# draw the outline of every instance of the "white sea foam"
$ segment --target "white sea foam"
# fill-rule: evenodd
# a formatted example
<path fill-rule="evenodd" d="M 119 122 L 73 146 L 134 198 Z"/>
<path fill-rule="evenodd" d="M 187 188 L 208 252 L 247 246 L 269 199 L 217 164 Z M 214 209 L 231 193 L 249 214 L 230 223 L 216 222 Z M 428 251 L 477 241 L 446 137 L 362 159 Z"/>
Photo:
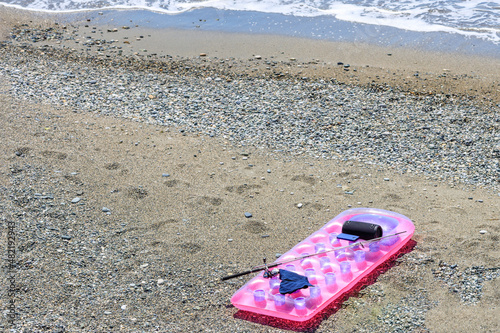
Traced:
<path fill-rule="evenodd" d="M 386 26 L 407 30 L 421 32 L 445 32 L 477 37 L 500 44 L 500 1 L 458 0 L 347 0 L 340 1 L 322 0 L 170 0 L 104 0 L 100 1 L 90 0 L 2 0 L 1 4 L 19 7 L 31 10 L 61 12 L 111 8 L 128 9 L 145 9 L 170 14 L 176 14 L 199 8 L 214 8 L 222 10 L 250 11 L 307 17 L 332 16 L 339 20 L 373 25 Z"/>

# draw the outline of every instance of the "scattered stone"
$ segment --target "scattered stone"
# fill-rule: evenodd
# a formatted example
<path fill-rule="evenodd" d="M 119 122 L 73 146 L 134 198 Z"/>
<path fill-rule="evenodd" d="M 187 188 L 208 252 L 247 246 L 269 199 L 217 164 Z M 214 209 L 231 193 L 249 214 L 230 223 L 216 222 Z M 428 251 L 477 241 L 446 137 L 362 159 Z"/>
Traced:
<path fill-rule="evenodd" d="M 77 197 L 76 197 L 72 199 L 71 202 L 72 203 L 76 203 L 80 202 L 81 198 Z"/>
<path fill-rule="evenodd" d="M 487 232 L 487 230 L 480 230 L 479 233 L 482 234 L 486 234 Z"/>
<path fill-rule="evenodd" d="M 106 207 L 103 207 L 102 210 L 102 212 L 107 212 L 105 213 L 110 212 L 110 209 Z"/>
<path fill-rule="evenodd" d="M 252 214 L 248 212 L 245 212 L 244 214 L 246 218 L 251 218 L 252 216 Z"/>
<path fill-rule="evenodd" d="M 303 206 L 303 204 L 302 203 L 298 203 L 297 206 L 297 208 L 302 208 Z"/>

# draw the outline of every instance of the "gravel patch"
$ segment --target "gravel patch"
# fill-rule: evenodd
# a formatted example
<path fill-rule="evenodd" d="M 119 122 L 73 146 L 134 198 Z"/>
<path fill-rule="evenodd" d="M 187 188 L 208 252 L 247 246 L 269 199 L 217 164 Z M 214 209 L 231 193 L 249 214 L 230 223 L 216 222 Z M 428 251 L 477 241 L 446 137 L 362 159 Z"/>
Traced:
<path fill-rule="evenodd" d="M 14 97 L 32 102 L 75 108 L 75 112 L 90 112 L 164 125 L 185 133 L 193 133 L 224 138 L 236 145 L 267 148 L 294 156 L 303 155 L 343 161 L 352 160 L 369 165 L 376 165 L 403 173 L 423 174 L 435 179 L 455 184 L 462 183 L 489 187 L 498 192 L 500 165 L 500 138 L 499 133 L 500 115 L 496 106 L 479 106 L 464 99 L 453 99 L 442 95 L 416 96 L 389 88 L 383 91 L 339 84 L 335 81 L 294 78 L 277 79 L 241 77 L 219 71 L 206 70 L 200 59 L 157 63 L 151 68 L 146 61 L 129 67 L 126 57 L 111 61 L 66 61 L 42 56 L 39 51 L 30 57 L 22 56 L 23 61 L 6 45 L 1 49 L 2 59 L 0 76 L 13 87 L 7 92 Z"/>
<path fill-rule="evenodd" d="M 455 264 L 449 264 L 442 262 L 439 265 L 438 269 L 433 270 L 434 278 L 444 281 L 448 286 L 450 291 L 459 295 L 462 302 L 466 304 L 476 304 L 480 301 L 484 282 L 493 280 L 500 277 L 500 267 L 496 267 L 488 268 L 481 266 L 466 267 L 463 271 Z"/>

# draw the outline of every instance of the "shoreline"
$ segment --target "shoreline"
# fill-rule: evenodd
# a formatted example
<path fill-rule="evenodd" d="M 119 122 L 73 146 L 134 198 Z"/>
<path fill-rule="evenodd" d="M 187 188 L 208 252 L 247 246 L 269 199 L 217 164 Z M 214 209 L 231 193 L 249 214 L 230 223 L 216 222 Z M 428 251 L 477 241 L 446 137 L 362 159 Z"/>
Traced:
<path fill-rule="evenodd" d="M 366 44 L 380 47 L 417 49 L 426 52 L 436 52 L 451 54 L 460 54 L 472 56 L 482 56 L 500 59 L 499 49 L 500 45 L 479 37 L 463 35 L 456 33 L 435 31 L 425 32 L 400 29 L 388 26 L 382 26 L 339 20 L 330 15 L 312 17 L 288 15 L 253 11 L 242 11 L 224 10 L 212 8 L 199 8 L 173 14 L 146 8 L 112 8 L 92 9 L 61 12 L 41 11 L 5 6 L 7 10 L 22 11 L 46 17 L 55 20 L 60 20 L 68 24 L 75 21 L 84 21 L 90 19 L 103 27 L 113 21 L 118 25 L 128 25 L 133 24 L 149 29 L 171 29 L 246 34 L 303 38 L 309 40 Z"/>
<path fill-rule="evenodd" d="M 333 79 L 340 83 L 378 89 L 397 89 L 408 93 L 422 95 L 443 95 L 474 100 L 475 102 L 496 105 L 500 104 L 500 58 L 467 55 L 454 53 L 432 52 L 402 47 L 388 47 L 356 42 L 336 42 L 278 35 L 235 33 L 217 31 L 183 30 L 171 28 L 148 28 L 131 22 L 127 27 L 118 23 L 102 25 L 83 14 L 81 20 L 67 25 L 56 19 L 59 15 L 25 16 L 26 11 L 13 12 L 2 14 L 5 28 L 14 26 L 18 20 L 34 21 L 28 24 L 34 31 L 23 36 L 17 36 L 16 40 L 7 40 L 17 45 L 30 45 L 36 49 L 46 45 L 69 53 L 78 52 L 85 56 L 101 58 L 128 56 L 147 61 L 189 60 L 221 70 L 257 77 L 275 77 L 282 74 L 299 78 Z M 50 27 L 50 32 L 35 30 L 40 26 Z M 232 63 L 224 69 L 223 61 Z M 3 33 L 6 40 L 9 31 Z M 12 13 L 18 13 L 19 19 Z"/>

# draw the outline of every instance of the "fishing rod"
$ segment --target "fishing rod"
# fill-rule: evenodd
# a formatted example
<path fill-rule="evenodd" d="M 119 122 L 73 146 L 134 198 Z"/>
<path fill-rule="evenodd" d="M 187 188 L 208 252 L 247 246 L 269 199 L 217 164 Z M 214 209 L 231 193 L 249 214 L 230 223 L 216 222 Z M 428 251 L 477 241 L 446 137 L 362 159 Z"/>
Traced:
<path fill-rule="evenodd" d="M 346 246 L 340 247 L 336 247 L 332 249 L 312 254 L 303 255 L 303 256 L 296 257 L 282 261 L 269 264 L 266 264 L 266 260 L 264 257 L 264 264 L 262 265 L 256 266 L 249 270 L 231 275 L 220 278 L 223 281 L 249 274 L 256 272 L 265 270 L 266 272 L 270 268 L 272 268 L 292 262 L 315 256 L 331 252 L 349 248 L 353 247 L 360 246 L 364 248 L 364 244 L 368 244 L 383 239 L 390 237 L 396 236 L 400 234 L 405 233 L 407 231 L 403 231 L 392 234 L 380 237 L 365 241 L 357 242 Z"/>

